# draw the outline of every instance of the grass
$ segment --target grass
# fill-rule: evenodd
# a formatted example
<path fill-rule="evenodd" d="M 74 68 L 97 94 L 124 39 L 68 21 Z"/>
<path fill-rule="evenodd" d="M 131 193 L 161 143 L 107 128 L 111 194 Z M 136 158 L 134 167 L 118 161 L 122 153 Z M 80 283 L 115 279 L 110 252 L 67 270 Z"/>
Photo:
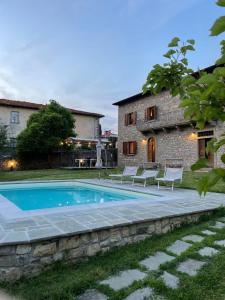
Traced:
<path fill-rule="evenodd" d="M 0 171 L 0 182 L 8 181 L 25 180 L 56 180 L 82 179 L 87 178 L 99 178 L 99 170 L 76 170 L 54 169 L 45 169 L 43 170 L 16 171 L 11 172 L 7 171 Z M 176 184 L 177 187 L 187 188 L 194 189 L 198 180 L 205 174 L 201 172 L 197 172 L 185 171 L 183 181 L 181 184 Z M 211 191 L 225 193 L 225 184 L 221 181 L 212 188 Z M 108 178 L 108 174 L 114 172 L 122 172 L 119 168 L 112 170 L 100 170 L 101 178 Z"/>
<path fill-rule="evenodd" d="M 33 279 L 21 280 L 14 284 L 3 285 L 9 292 L 26 300 L 72 300 L 77 295 L 89 288 L 97 288 L 108 296 L 110 300 L 122 300 L 130 293 L 140 287 L 149 286 L 153 288 L 157 294 L 162 295 L 169 300 L 220 300 L 225 299 L 225 249 L 213 245 L 213 240 L 225 239 L 225 229 L 217 230 L 217 235 L 207 237 L 200 243 L 196 243 L 189 249 L 173 261 L 166 264 L 162 265 L 159 271 L 148 274 L 147 278 L 140 282 L 136 282 L 128 288 L 115 292 L 108 287 L 99 285 L 99 281 L 106 278 L 111 275 L 130 268 L 138 268 L 144 270 L 137 262 L 160 250 L 164 251 L 170 244 L 188 234 L 200 234 L 201 230 L 206 228 L 222 215 L 225 215 L 224 209 L 219 209 L 213 216 L 202 219 L 199 223 L 185 226 L 172 232 L 159 236 L 154 236 L 136 244 L 116 248 L 107 253 L 97 255 L 85 262 L 74 265 L 69 265 L 57 264 L 50 270 Z M 206 261 L 206 264 L 195 277 L 179 274 L 180 284 L 178 289 L 172 290 L 168 288 L 158 278 L 164 269 L 178 276 L 176 268 L 179 263 L 189 258 L 193 258 Z M 212 246 L 221 252 L 212 258 L 201 258 L 196 251 L 205 246 Z"/>

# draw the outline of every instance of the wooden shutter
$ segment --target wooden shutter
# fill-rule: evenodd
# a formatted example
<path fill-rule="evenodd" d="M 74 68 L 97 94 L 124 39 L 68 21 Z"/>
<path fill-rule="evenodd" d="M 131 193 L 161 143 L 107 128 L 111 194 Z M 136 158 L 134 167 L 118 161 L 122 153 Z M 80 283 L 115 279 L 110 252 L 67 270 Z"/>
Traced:
<path fill-rule="evenodd" d="M 125 114 L 125 116 L 124 123 L 126 127 L 128 124 L 128 114 Z"/>
<path fill-rule="evenodd" d="M 134 125 L 136 125 L 137 121 L 137 112 L 132 113 L 134 114 Z"/>
<path fill-rule="evenodd" d="M 133 143 L 134 151 L 134 153 L 132 154 L 136 155 L 137 153 L 137 142 L 135 140 Z"/>
<path fill-rule="evenodd" d="M 154 106 L 153 111 L 154 109 L 154 120 L 158 119 L 157 118 L 157 106 Z"/>
<path fill-rule="evenodd" d="M 127 151 L 128 149 L 127 150 L 128 146 L 127 148 L 128 144 L 127 142 L 123 142 L 123 155 L 127 155 Z"/>

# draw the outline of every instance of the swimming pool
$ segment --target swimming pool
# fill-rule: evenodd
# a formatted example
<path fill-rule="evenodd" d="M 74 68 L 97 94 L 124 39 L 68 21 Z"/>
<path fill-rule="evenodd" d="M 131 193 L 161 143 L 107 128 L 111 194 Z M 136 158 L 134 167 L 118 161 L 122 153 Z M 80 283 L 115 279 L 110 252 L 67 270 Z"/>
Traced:
<path fill-rule="evenodd" d="M 133 192 L 117 189 L 91 185 L 75 182 L 73 183 L 50 183 L 40 184 L 42 183 L 17 184 L 0 187 L 0 195 L 11 202 L 18 208 L 23 211 L 37 210 L 44 209 L 65 207 L 95 204 L 102 204 L 112 202 L 135 200 L 139 199 L 141 194 Z M 144 195 L 145 198 L 148 195 Z"/>

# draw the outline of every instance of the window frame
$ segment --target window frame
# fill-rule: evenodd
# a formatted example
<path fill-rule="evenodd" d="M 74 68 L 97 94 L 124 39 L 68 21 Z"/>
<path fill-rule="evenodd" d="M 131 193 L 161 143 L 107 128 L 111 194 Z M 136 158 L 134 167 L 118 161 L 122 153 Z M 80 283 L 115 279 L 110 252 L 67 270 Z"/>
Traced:
<path fill-rule="evenodd" d="M 125 141 L 127 142 L 123 142 L 123 155 L 130 156 L 135 156 L 137 153 L 137 142 L 135 141 Z"/>
<path fill-rule="evenodd" d="M 147 107 L 145 110 L 145 121 L 153 121 L 157 120 L 157 106 L 155 105 L 153 106 Z"/>
<path fill-rule="evenodd" d="M 20 112 L 18 111 L 11 111 L 10 114 L 10 124 L 20 124 Z M 13 119 L 13 114 L 16 114 L 16 118 L 14 117 Z"/>
<path fill-rule="evenodd" d="M 134 112 L 126 113 L 125 116 L 125 126 L 131 126 L 136 125 L 137 117 L 137 113 L 136 111 Z"/>

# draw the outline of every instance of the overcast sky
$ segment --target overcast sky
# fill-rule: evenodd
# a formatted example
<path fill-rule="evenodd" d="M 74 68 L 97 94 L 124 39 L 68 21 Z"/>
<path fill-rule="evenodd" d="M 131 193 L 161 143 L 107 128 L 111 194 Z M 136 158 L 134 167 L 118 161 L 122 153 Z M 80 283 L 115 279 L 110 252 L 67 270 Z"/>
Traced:
<path fill-rule="evenodd" d="M 166 51 L 168 42 L 176 35 L 184 39 L 193 38 L 197 40 L 196 51 L 190 58 L 191 65 L 194 69 L 206 67 L 214 63 L 219 54 L 219 42 L 221 38 L 209 37 L 209 29 L 216 18 L 224 13 L 224 9 L 216 6 L 214 0 L 0 0 L 0 98 L 24 100 L 40 103 L 45 103 L 50 99 L 55 99 L 65 106 L 77 109 L 81 109 L 105 114 L 103 129 L 110 129 L 117 130 L 117 108 L 112 103 L 132 95 L 140 91 L 148 72 L 154 64 L 163 62 L 162 54 Z"/>

